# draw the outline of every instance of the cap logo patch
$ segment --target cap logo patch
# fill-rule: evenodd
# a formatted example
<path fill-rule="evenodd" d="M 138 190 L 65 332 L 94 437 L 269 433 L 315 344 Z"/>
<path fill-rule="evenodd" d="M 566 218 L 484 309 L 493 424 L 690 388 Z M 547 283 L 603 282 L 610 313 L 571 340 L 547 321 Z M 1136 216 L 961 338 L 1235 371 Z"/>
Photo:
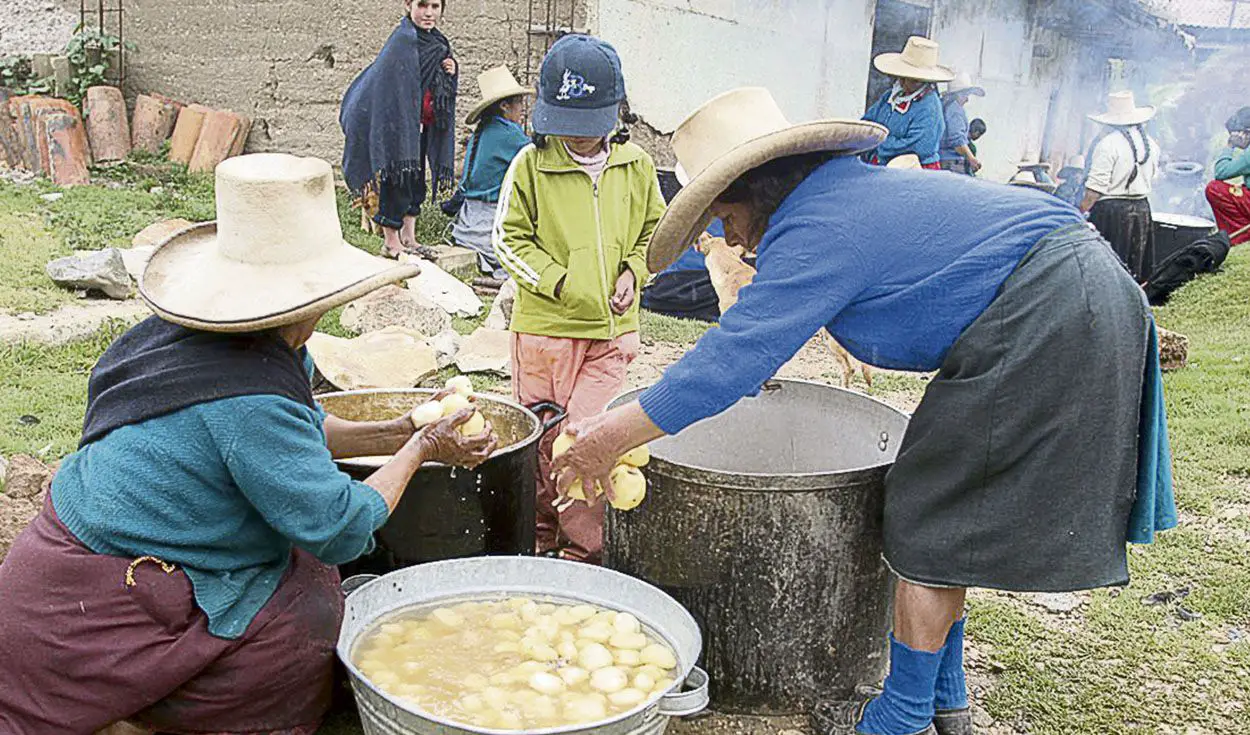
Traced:
<path fill-rule="evenodd" d="M 574 99 L 584 99 L 594 94 L 598 87 L 587 83 L 584 77 L 566 68 L 563 74 L 562 84 L 556 96 L 557 100 L 564 101 Z"/>

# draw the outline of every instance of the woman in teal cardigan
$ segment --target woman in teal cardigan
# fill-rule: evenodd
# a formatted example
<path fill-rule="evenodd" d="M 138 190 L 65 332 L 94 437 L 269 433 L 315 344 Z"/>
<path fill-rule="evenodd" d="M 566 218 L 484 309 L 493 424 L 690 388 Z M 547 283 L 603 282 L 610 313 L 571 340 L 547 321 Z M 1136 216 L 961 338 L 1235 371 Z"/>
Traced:
<path fill-rule="evenodd" d="M 469 115 L 465 122 L 478 125 L 466 149 L 461 185 L 464 198 L 452 232 L 456 244 L 476 251 L 478 268 L 483 275 L 502 281 L 509 277 L 494 252 L 491 235 L 503 180 L 512 161 L 520 150 L 531 142 L 525 130 L 525 98 L 534 91 L 521 86 L 504 65 L 484 72 L 478 78 L 483 98 Z"/>
<path fill-rule="evenodd" d="M 415 276 L 417 267 L 378 259 L 343 242 L 338 223 L 331 167 L 323 161 L 273 154 L 233 158 L 217 168 L 218 222 L 190 227 L 159 246 L 141 279 L 140 292 L 156 313 L 112 343 L 91 373 L 82 443 L 59 467 L 43 511 L 15 543 L 0 572 L 0 732 L 90 734 L 124 721 L 159 732 L 313 733 L 329 704 L 335 641 L 344 610 L 336 566 L 368 552 L 417 469 L 428 461 L 474 466 L 487 458 L 497 442 L 489 427 L 478 437 L 464 437 L 458 429 L 471 409 L 417 430 L 407 416 L 381 422 L 348 422 L 323 413 L 309 387 L 312 365 L 303 347 L 324 312 L 392 282 Z M 334 458 L 392 454 L 394 458 L 361 483 L 336 469 Z"/>
<path fill-rule="evenodd" d="M 1206 186 L 1206 195 L 1220 229 L 1228 233 L 1232 245 L 1250 242 L 1250 193 L 1247 189 L 1246 178 L 1250 176 L 1250 107 L 1243 107 L 1225 123 L 1229 134 L 1227 146 L 1217 156 L 1214 166 L 1214 179 Z"/>

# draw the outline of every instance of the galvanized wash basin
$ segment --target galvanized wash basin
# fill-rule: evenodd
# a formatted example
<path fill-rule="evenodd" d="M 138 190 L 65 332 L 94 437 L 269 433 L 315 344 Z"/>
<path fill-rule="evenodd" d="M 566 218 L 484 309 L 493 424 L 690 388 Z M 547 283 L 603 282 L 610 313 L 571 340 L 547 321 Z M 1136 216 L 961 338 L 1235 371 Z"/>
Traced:
<path fill-rule="evenodd" d="M 374 687 L 352 663 L 352 651 L 360 636 L 378 622 L 399 611 L 443 604 L 453 600 L 486 599 L 517 595 L 569 603 L 586 603 L 635 614 L 649 634 L 666 642 L 678 655 L 677 683 L 667 695 L 600 723 L 530 731 L 534 733 L 580 735 L 661 735 L 671 717 L 697 713 L 707 706 L 707 675 L 694 666 L 702 650 L 702 635 L 692 616 L 666 593 L 640 580 L 599 567 L 554 559 L 500 556 L 448 560 L 409 567 L 381 576 L 358 587 L 353 579 L 336 652 L 347 668 L 366 735 L 518 735 L 518 731 L 497 730 L 456 723 L 419 711 Z"/>

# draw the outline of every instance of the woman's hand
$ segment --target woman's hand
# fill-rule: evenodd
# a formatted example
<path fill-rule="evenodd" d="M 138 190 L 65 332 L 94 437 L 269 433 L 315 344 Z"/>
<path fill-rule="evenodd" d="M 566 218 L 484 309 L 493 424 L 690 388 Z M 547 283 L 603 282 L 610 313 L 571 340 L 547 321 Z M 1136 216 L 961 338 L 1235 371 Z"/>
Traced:
<path fill-rule="evenodd" d="M 1250 131 L 1236 131 L 1229 134 L 1228 145 L 1231 148 L 1235 148 L 1242 149 L 1250 147 Z"/>
<path fill-rule="evenodd" d="M 624 315 L 633 304 L 635 299 L 636 285 L 635 277 L 632 270 L 626 269 L 618 278 L 615 284 L 615 289 L 610 301 L 610 309 L 617 315 Z"/>
<path fill-rule="evenodd" d="M 610 501 L 615 495 L 609 476 L 623 454 L 632 449 L 664 436 L 664 432 L 653 423 L 638 403 L 634 401 L 570 427 L 564 432 L 573 435 L 575 442 L 568 450 L 553 461 L 552 477 L 557 480 L 558 504 L 568 503 L 567 493 L 576 478 L 580 478 L 585 496 L 592 504 L 596 495 L 596 483 L 604 491 Z"/>
<path fill-rule="evenodd" d="M 449 75 L 455 75 L 458 67 L 456 62 L 453 58 L 449 57 L 442 62 L 442 69 Z"/>
<path fill-rule="evenodd" d="M 428 425 L 418 433 L 417 438 L 422 444 L 422 458 L 427 461 L 436 461 L 447 465 L 474 468 L 488 459 L 498 444 L 498 438 L 488 421 L 482 432 L 475 436 L 465 436 L 459 431 L 459 427 L 468 421 L 476 411 L 476 407 L 470 407 Z"/>

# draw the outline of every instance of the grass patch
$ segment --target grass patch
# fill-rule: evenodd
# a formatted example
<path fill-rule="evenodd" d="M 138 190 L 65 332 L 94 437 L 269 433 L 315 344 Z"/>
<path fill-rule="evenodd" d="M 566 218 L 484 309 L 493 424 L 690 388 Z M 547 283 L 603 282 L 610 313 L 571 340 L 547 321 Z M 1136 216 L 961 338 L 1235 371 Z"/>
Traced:
<path fill-rule="evenodd" d="M 74 294 L 58 287 L 46 276 L 45 266 L 49 261 L 70 254 L 70 249 L 45 224 L 38 210 L 43 203 L 39 196 L 39 189 L 32 186 L 18 188 L 0 181 L 0 254 L 0 309 L 16 313 L 27 312 L 41 313 L 77 300 Z"/>
<path fill-rule="evenodd" d="M 640 314 L 640 333 L 644 342 L 648 344 L 665 343 L 683 345 L 689 345 L 695 343 L 712 325 L 705 322 L 677 318 L 642 310 Z"/>
<path fill-rule="evenodd" d="M 23 453 L 41 455 L 51 459 L 59 458 L 76 449 L 85 411 L 86 386 L 90 370 L 111 341 L 124 331 L 125 325 L 115 322 L 92 338 L 56 347 L 28 344 L 0 346 L 0 455 Z"/>

